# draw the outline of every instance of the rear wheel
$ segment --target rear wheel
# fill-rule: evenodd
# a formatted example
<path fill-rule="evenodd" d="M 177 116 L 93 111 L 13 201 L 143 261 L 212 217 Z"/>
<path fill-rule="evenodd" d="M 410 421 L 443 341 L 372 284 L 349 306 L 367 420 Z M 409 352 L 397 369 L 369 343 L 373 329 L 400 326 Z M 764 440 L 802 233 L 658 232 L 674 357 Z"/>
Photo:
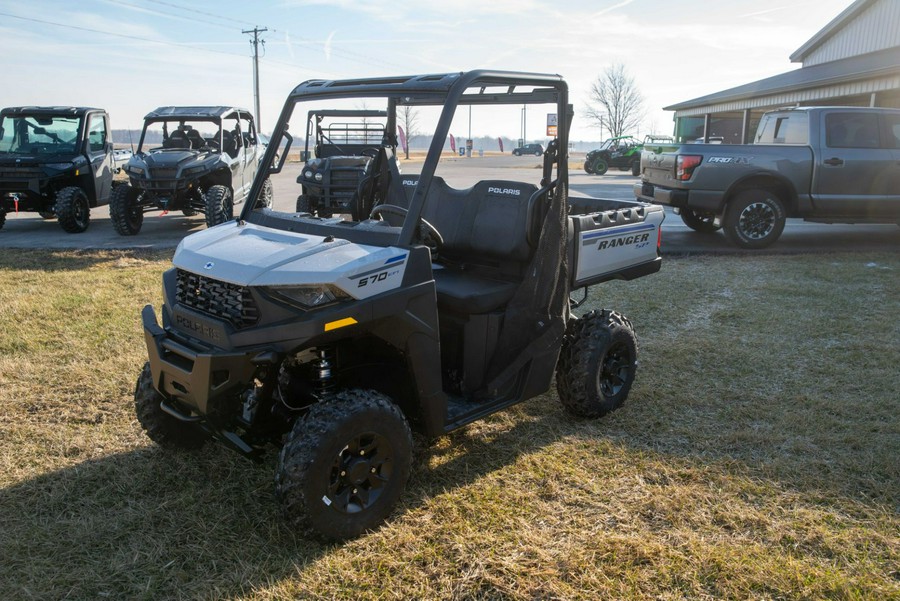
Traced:
<path fill-rule="evenodd" d="M 275 478 L 277 500 L 286 519 L 301 531 L 312 531 L 327 539 L 340 540 L 354 537 L 379 525 L 389 514 L 401 495 L 409 476 L 412 460 L 412 437 L 407 421 L 397 406 L 386 396 L 374 391 L 352 389 L 338 392 L 332 400 L 314 404 L 306 415 L 297 419 L 281 452 Z"/>
<path fill-rule="evenodd" d="M 111 220 L 117 233 L 124 236 L 137 234 L 141 229 L 143 221 L 143 208 L 139 202 L 141 192 L 129 185 L 119 185 L 112 190 L 109 208 Z"/>
<path fill-rule="evenodd" d="M 206 197 L 206 205 L 205 214 L 207 227 L 211 227 L 225 222 L 231 219 L 233 215 L 233 193 L 229 187 L 222 185 L 213 185 L 207 190 Z"/>
<path fill-rule="evenodd" d="M 609 167 L 608 162 L 602 158 L 598 158 L 594 160 L 592 167 L 593 174 L 598 175 L 603 175 L 607 172 Z"/>
<path fill-rule="evenodd" d="M 631 163 L 631 174 L 634 176 L 639 176 L 640 174 L 641 169 L 640 164 L 640 160 L 636 160 Z"/>
<path fill-rule="evenodd" d="M 55 212 L 51 211 L 39 211 L 38 213 L 40 217 L 46 220 L 57 218 Z"/>
<path fill-rule="evenodd" d="M 62 189 L 57 193 L 55 210 L 59 223 L 63 230 L 69 233 L 82 233 L 89 227 L 90 209 L 87 196 L 81 188 L 76 186 L 71 186 Z"/>
<path fill-rule="evenodd" d="M 705 233 L 713 233 L 721 229 L 721 226 L 715 224 L 715 214 L 709 213 L 701 212 L 686 208 L 682 208 L 680 214 L 681 219 L 688 227 L 698 232 Z"/>
<path fill-rule="evenodd" d="M 149 361 L 144 366 L 136 384 L 134 395 L 135 409 L 137 419 L 149 438 L 162 447 L 173 449 L 194 449 L 202 447 L 208 438 L 207 434 L 197 426 L 191 423 L 181 421 L 162 410 L 160 404 L 164 399 L 153 386 Z"/>
<path fill-rule="evenodd" d="M 602 416 L 620 407 L 626 399 L 635 377 L 637 362 L 637 343 L 631 323 L 627 318 L 616 312 L 603 310 L 590 312 L 581 318 L 571 320 L 567 330 L 556 371 L 557 388 L 561 402 L 566 411 L 577 417 L 594 418 Z"/>
<path fill-rule="evenodd" d="M 762 189 L 754 189 L 741 192 L 729 203 L 725 213 L 723 226 L 726 236 L 739 247 L 750 249 L 759 249 L 767 247 L 776 241 L 781 234 L 785 225 L 786 213 L 781 199 L 771 191 Z"/>

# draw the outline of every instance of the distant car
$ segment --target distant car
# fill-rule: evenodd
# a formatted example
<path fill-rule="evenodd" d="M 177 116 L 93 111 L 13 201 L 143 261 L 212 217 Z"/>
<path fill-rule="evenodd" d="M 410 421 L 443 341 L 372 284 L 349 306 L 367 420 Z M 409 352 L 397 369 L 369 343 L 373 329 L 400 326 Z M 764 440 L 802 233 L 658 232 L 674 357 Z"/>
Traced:
<path fill-rule="evenodd" d="M 533 144 L 526 144 L 512 150 L 512 154 L 516 156 L 528 155 L 532 155 L 539 156 L 543 154 L 544 150 L 543 145 L 535 143 Z"/>

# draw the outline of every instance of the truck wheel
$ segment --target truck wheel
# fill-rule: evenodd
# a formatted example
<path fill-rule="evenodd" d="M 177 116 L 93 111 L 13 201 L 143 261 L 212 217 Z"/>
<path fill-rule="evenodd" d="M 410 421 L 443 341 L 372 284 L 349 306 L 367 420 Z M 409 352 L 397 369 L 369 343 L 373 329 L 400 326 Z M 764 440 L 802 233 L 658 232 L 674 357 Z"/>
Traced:
<path fill-rule="evenodd" d="M 769 246 L 779 238 L 785 225 L 786 213 L 781 200 L 772 191 L 761 189 L 754 189 L 741 192 L 729 203 L 725 213 L 723 226 L 726 236 L 737 246 L 749 249 L 760 249 Z"/>
<path fill-rule="evenodd" d="M 714 233 L 722 227 L 715 225 L 715 214 L 700 212 L 687 208 L 682 208 L 680 216 L 685 225 L 698 232 L 705 233 Z"/>
<path fill-rule="evenodd" d="M 397 406 L 386 396 L 374 391 L 350 389 L 336 393 L 333 399 L 314 404 L 306 415 L 297 419 L 281 452 L 275 476 L 276 494 L 283 515 L 293 526 L 331 540 L 342 540 L 356 536 L 379 525 L 388 515 L 401 495 L 410 474 L 412 459 L 412 437 L 407 421 Z"/>
<path fill-rule="evenodd" d="M 597 158 L 594 162 L 592 166 L 593 174 L 598 175 L 603 175 L 607 172 L 609 167 L 607 161 L 601 158 Z"/>
<path fill-rule="evenodd" d="M 632 162 L 631 167 L 631 174 L 636 177 L 640 175 L 641 169 L 640 164 L 640 160 L 636 160 Z"/>
<path fill-rule="evenodd" d="M 159 407 L 163 398 L 153 386 L 149 361 L 144 366 L 136 384 L 134 395 L 135 411 L 139 422 L 149 438 L 162 447 L 172 449 L 197 449 L 204 445 L 209 436 L 204 431 L 194 424 L 181 421 L 165 412 Z"/>
<path fill-rule="evenodd" d="M 124 236 L 137 234 L 141 230 L 143 219 L 143 208 L 139 202 L 140 192 L 129 185 L 121 185 L 113 188 L 110 198 L 109 208 L 111 220 L 117 233 Z"/>
<path fill-rule="evenodd" d="M 274 196 L 273 186 L 269 178 L 267 178 L 264 182 L 256 208 L 272 208 Z"/>
<path fill-rule="evenodd" d="M 309 198 L 306 194 L 302 194 L 297 197 L 296 204 L 296 213 L 310 213 Z"/>
<path fill-rule="evenodd" d="M 62 188 L 57 194 L 55 210 L 59 223 L 63 230 L 69 233 L 82 233 L 88 228 L 90 218 L 88 198 L 82 189 L 76 186 Z"/>
<path fill-rule="evenodd" d="M 206 205 L 205 214 L 207 227 L 212 227 L 230 220 L 233 216 L 233 193 L 229 187 L 222 185 L 213 185 L 208 190 L 206 194 Z"/>
<path fill-rule="evenodd" d="M 637 362 L 637 343 L 631 323 L 626 317 L 616 312 L 595 310 L 578 319 L 571 320 L 564 341 L 556 371 L 557 390 L 562 404 L 566 411 L 577 417 L 594 418 L 602 416 L 620 407 L 627 397 L 635 377 Z"/>

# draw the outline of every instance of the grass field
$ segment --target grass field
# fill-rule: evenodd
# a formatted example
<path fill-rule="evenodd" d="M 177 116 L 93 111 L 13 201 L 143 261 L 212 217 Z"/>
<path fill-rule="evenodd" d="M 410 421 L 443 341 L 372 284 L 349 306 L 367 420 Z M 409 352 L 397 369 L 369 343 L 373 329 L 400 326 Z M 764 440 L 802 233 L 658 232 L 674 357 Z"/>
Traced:
<path fill-rule="evenodd" d="M 554 391 L 419 448 L 412 478 L 398 509 L 383 528 L 344 545 L 324 545 L 295 536 L 278 518 L 273 497 L 274 452 L 261 467 L 210 444 L 200 452 L 169 453 L 151 444 L 138 427 L 130 405 L 133 382 L 146 357 L 138 316 L 144 303 L 160 304 L 160 274 L 169 265 L 166 254 L 6 251 L 0 259 L 0 599 L 496 599 L 899 599 L 900 588 L 900 257 L 893 255 L 702 257 L 667 259 L 660 274 L 629 283 L 612 283 L 593 288 L 588 306 L 618 308 L 634 321 L 641 348 L 637 381 L 624 408 L 600 421 L 578 421 L 563 415 Z"/>

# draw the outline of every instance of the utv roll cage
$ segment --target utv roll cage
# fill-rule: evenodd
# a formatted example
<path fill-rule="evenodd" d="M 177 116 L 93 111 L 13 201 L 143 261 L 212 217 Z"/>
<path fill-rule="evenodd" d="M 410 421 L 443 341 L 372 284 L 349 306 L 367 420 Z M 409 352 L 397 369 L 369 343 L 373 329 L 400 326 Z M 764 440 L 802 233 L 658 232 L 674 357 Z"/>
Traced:
<path fill-rule="evenodd" d="M 346 80 L 309 80 L 298 85 L 289 95 L 271 138 L 276 141 L 285 140 L 286 146 L 277 163 L 273 160 L 281 143 L 270 144 L 263 161 L 271 174 L 280 172 L 285 163 L 293 140 L 286 127 L 297 102 L 354 98 L 387 98 L 385 137 L 380 152 L 394 156 L 397 106 L 443 106 L 417 183 L 410 199 L 408 213 L 401 228 L 387 226 L 359 228 L 345 222 L 336 224 L 292 216 L 289 224 L 280 223 L 282 229 L 324 235 L 333 234 L 335 226 L 340 228 L 342 237 L 352 242 L 409 247 L 413 242 L 425 202 L 426 192 L 431 185 L 457 107 L 471 105 L 506 105 L 555 104 L 559 121 L 556 152 L 545 152 L 541 191 L 547 192 L 555 188 L 558 180 L 568 181 L 568 166 L 565 157 L 568 146 L 568 128 L 572 111 L 568 101 L 568 86 L 560 75 L 484 70 L 474 70 L 469 72 Z M 282 214 L 254 212 L 255 201 L 244 206 L 240 219 L 263 225 L 286 218 Z M 404 194 L 398 173 L 391 181 L 389 194 Z M 250 199 L 258 198 L 265 178 L 259 175 L 254 181 Z M 554 162 L 557 168 L 556 177 L 551 177 Z"/>

